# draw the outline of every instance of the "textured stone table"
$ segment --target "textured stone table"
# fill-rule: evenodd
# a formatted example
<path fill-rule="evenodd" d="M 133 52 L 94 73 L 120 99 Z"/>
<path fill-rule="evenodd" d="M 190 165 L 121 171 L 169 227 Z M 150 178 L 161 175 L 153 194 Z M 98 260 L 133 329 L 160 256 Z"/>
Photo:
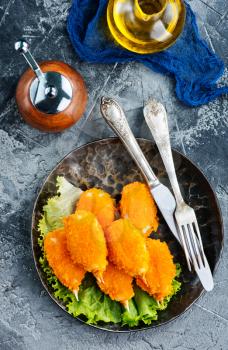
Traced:
<path fill-rule="evenodd" d="M 180 318 L 164 327 L 139 333 L 125 334 L 112 334 L 99 331 L 79 323 L 67 315 L 54 304 L 42 287 L 34 267 L 30 242 L 30 228 L 32 208 L 38 191 L 48 173 L 63 156 L 74 148 L 91 140 L 112 135 L 99 115 L 99 102 L 101 94 L 108 94 L 116 98 L 124 105 L 131 126 L 137 136 L 151 138 L 142 116 L 142 105 L 150 94 L 163 101 L 168 111 L 173 146 L 186 154 L 204 171 L 217 193 L 223 213 L 225 232 L 228 227 L 228 150 L 227 146 L 228 130 L 228 101 L 225 96 L 208 105 L 197 108 L 188 108 L 177 101 L 174 92 L 174 82 L 168 78 L 152 72 L 138 64 L 90 65 L 79 61 L 73 51 L 66 32 L 65 20 L 71 0 L 0 0 L 0 87 L 0 211 L 1 215 L 0 230 L 0 350 L 105 349 L 140 349 L 185 350 L 228 349 L 228 265 L 227 234 L 225 240 L 225 251 L 215 278 L 215 287 L 213 292 L 205 295 L 186 313 Z M 62 134 L 45 134 L 31 128 L 23 122 L 17 111 L 14 98 L 16 83 L 25 68 L 25 61 L 13 51 L 14 41 L 22 36 L 32 42 L 32 51 L 38 60 L 51 59 L 63 60 L 79 70 L 86 80 L 89 93 L 89 100 L 86 113 L 79 123 Z M 228 65 L 228 16 L 226 0 L 191 0 L 191 5 L 197 13 L 201 32 L 209 44 L 224 60 Z M 227 82 L 227 71 L 220 84 Z"/>

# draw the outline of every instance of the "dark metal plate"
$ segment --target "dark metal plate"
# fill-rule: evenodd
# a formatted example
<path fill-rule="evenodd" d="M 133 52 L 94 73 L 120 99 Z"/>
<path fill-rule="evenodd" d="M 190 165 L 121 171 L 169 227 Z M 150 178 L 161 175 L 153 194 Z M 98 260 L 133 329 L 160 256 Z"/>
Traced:
<path fill-rule="evenodd" d="M 62 175 L 73 184 L 84 189 L 96 186 L 102 188 L 118 199 L 123 185 L 136 180 L 143 181 L 142 175 L 118 138 L 110 138 L 93 142 L 76 149 L 67 155 L 50 174 L 45 181 L 38 196 L 34 207 L 32 225 L 32 246 L 35 264 L 43 285 L 51 297 L 62 309 L 66 311 L 64 304 L 53 296 L 51 288 L 47 284 L 46 277 L 39 265 L 39 259 L 41 252 L 38 243 L 38 237 L 37 224 L 42 214 L 42 209 L 48 198 L 56 194 L 55 180 L 57 175 Z M 173 150 L 175 165 L 181 189 L 187 203 L 195 209 L 199 224 L 206 255 L 213 273 L 217 267 L 223 248 L 223 227 L 221 214 L 216 196 L 207 180 L 200 170 L 188 159 L 180 153 Z M 103 323 L 94 326 L 103 330 L 121 332 L 140 330 L 160 326 L 174 319 L 182 314 L 202 295 L 203 289 L 197 276 L 188 272 L 182 250 L 170 232 L 161 216 L 160 221 L 159 234 L 161 238 L 166 240 L 176 260 L 181 263 L 183 271 L 181 277 L 183 285 L 181 291 L 172 300 L 166 310 L 159 312 L 158 320 L 150 326 L 140 325 L 134 328 L 121 327 L 120 325 L 107 324 Z M 165 185 L 170 186 L 159 152 L 152 141 L 139 139 L 139 144 L 157 176 Z M 84 323 L 83 318 L 77 318 Z"/>

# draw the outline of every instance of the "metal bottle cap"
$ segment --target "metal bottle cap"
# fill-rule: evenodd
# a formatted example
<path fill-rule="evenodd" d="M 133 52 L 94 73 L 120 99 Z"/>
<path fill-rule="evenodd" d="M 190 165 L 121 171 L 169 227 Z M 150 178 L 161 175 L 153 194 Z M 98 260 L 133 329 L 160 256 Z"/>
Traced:
<path fill-rule="evenodd" d="M 15 43 L 15 49 L 24 56 L 29 65 L 36 75 L 36 78 L 32 82 L 30 88 L 30 99 L 33 105 L 39 110 L 44 113 L 49 114 L 55 114 L 60 112 L 66 109 L 70 103 L 72 99 L 73 93 L 72 87 L 70 81 L 63 75 L 54 71 L 42 72 L 39 66 L 31 54 L 29 50 L 29 44 L 24 40 L 20 40 Z"/>

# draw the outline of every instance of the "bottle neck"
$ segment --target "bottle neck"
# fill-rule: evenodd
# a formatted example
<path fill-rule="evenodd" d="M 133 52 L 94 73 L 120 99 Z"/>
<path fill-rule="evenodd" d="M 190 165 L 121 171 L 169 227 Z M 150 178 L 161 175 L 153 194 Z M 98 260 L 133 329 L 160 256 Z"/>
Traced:
<path fill-rule="evenodd" d="M 134 9 L 135 15 L 139 20 L 147 22 L 151 20 L 154 21 L 158 20 L 161 17 L 165 10 L 167 5 L 167 0 L 135 0 L 134 3 Z"/>

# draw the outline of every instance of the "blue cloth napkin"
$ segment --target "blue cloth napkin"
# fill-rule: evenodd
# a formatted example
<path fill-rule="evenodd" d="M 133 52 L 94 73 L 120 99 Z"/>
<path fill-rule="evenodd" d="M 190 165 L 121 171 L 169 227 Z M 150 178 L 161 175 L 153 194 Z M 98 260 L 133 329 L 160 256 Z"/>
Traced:
<path fill-rule="evenodd" d="M 108 63 L 137 61 L 142 63 L 153 70 L 165 74 L 169 74 L 175 78 L 176 82 L 176 92 L 177 96 L 181 101 L 190 106 L 198 106 L 207 103 L 222 94 L 228 93 L 228 86 L 218 88 L 215 83 L 224 71 L 224 65 L 221 59 L 213 52 L 209 48 L 205 41 L 201 39 L 198 30 L 195 16 L 190 6 L 186 3 L 187 14 L 185 27 L 181 35 L 175 44 L 165 51 L 159 53 L 142 55 L 131 52 L 116 44 L 110 36 L 106 21 L 106 16 L 107 0 L 73 0 L 72 6 L 70 10 L 67 23 L 67 27 L 70 38 L 74 48 L 80 58 L 86 61 L 96 63 Z"/>

